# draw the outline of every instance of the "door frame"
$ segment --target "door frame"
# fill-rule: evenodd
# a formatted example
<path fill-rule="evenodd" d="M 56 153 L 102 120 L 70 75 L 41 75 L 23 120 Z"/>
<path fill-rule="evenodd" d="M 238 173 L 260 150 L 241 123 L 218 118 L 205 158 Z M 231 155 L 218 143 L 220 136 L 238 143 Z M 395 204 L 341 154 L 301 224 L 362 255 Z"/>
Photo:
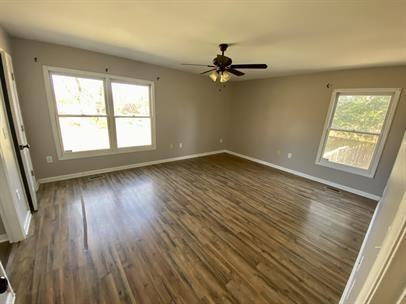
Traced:
<path fill-rule="evenodd" d="M 4 52 L 3 61 L 3 66 L 5 70 L 6 83 L 9 90 L 9 98 L 12 115 L 17 137 L 17 141 L 19 145 L 19 151 L 21 155 L 23 164 L 23 168 L 26 175 L 33 204 L 35 210 L 38 210 L 38 206 L 37 193 L 39 185 L 36 179 L 31 157 L 32 152 L 29 145 L 25 128 L 24 120 L 22 113 L 19 97 L 18 95 L 13 64 L 13 60 L 10 54 Z"/>
<path fill-rule="evenodd" d="M 380 251 L 372 267 L 356 300 L 357 303 L 369 303 L 373 297 L 392 261 L 395 256 L 403 238 L 406 236 L 406 193 L 404 193 L 402 200 L 391 226 L 391 230 L 385 238 Z"/>
<path fill-rule="evenodd" d="M 9 95 L 8 89 L 5 76 L 5 70 L 3 62 L 3 58 L 7 52 L 0 48 L 0 54 L 1 58 L 0 63 L 0 80 L 2 88 L 3 95 L 5 108 L 7 117 L 9 122 L 10 131 L 12 140 L 19 169 L 21 176 L 29 207 L 31 212 L 36 212 L 33 202 L 26 174 L 24 168 L 23 161 L 20 152 L 19 145 L 18 141 L 10 104 Z"/>
<path fill-rule="evenodd" d="M 385 274 L 397 252 L 403 238 L 406 237 L 406 190 L 398 202 L 397 199 L 398 206 L 385 236 L 382 242 L 378 253 L 361 287 L 355 297 L 355 303 L 370 303 Z M 375 238 L 371 231 L 377 219 L 381 204 L 388 202 L 381 199 L 377 206 L 355 263 L 351 274 L 339 303 L 344 304 L 348 303 L 348 298 L 351 292 L 355 282 L 358 268 L 362 262 L 364 254 L 364 248 L 369 240 Z M 403 138 L 394 166 L 400 161 L 401 165 L 406 164 L 406 131 Z M 400 179 L 406 180 L 406 166 L 402 171 Z M 384 192 L 383 198 L 386 196 Z M 393 168 L 391 174 L 393 174 Z"/>
<path fill-rule="evenodd" d="M 14 190 L 10 188 L 9 177 L 9 172 L 6 168 L 6 164 L 3 159 L 3 155 L 5 152 L 0 146 L 0 194 L 1 192 L 0 201 L 0 215 L 5 228 L 8 240 L 11 243 L 20 241 L 25 239 L 28 233 L 32 214 L 27 205 L 26 194 L 22 186 L 21 189 L 21 193 L 23 201 L 26 206 L 25 213 L 22 218 L 17 209 L 18 201 L 16 203 Z M 18 164 L 16 158 L 17 153 L 13 150 L 10 128 L 10 124 L 8 120 L 4 104 L 4 100 L 1 85 L 0 87 L 0 117 L 3 118 L 6 129 L 6 137 L 4 134 L 0 134 L 0 136 L 4 137 L 9 143 L 15 164 L 16 170 L 18 175 L 19 183 L 22 184 L 22 181 L 20 173 L 18 169 Z"/>

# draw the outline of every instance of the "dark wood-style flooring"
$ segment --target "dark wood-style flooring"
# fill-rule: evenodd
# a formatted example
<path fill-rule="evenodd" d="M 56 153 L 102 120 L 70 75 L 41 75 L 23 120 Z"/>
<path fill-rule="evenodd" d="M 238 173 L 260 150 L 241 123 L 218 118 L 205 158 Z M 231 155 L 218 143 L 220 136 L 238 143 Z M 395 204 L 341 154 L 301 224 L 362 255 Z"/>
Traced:
<path fill-rule="evenodd" d="M 140 168 L 107 174 L 94 178 L 87 177 L 42 185 L 39 192 L 40 210 L 34 215 L 29 238 L 14 247 L 9 272 L 13 286 L 17 293 L 17 303 L 186 303 L 338 303 L 375 207 L 375 202 L 344 192 L 337 192 L 323 185 L 225 154 L 206 157 Z"/>

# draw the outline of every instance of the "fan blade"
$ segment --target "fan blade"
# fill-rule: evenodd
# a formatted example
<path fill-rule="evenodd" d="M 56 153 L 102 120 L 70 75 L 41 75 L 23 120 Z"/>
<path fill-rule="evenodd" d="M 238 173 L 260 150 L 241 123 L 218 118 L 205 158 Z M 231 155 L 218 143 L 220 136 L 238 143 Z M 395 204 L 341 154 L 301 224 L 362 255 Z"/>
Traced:
<path fill-rule="evenodd" d="M 215 67 L 213 65 L 209 65 L 199 64 L 191 64 L 183 63 L 181 65 L 192 66 L 196 66 L 211 67 Z"/>
<path fill-rule="evenodd" d="M 234 64 L 236 65 L 231 65 L 230 68 L 241 69 L 266 69 L 267 67 L 267 65 L 265 64 Z"/>
<path fill-rule="evenodd" d="M 242 76 L 246 74 L 242 72 L 234 69 L 233 68 L 229 68 L 225 70 L 237 76 Z"/>
<path fill-rule="evenodd" d="M 212 71 L 213 71 L 217 70 L 215 69 L 216 68 L 205 71 L 199 74 L 205 74 Z"/>

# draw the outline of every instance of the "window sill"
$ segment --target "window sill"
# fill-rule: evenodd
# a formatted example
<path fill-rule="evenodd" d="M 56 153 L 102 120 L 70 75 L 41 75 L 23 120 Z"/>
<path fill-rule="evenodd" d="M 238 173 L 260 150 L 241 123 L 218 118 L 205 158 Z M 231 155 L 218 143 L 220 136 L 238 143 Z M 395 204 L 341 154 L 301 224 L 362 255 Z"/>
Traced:
<path fill-rule="evenodd" d="M 87 151 L 79 152 L 63 152 L 62 155 L 58 155 L 58 159 L 61 160 L 66 160 L 86 158 L 114 155 L 118 154 L 129 153 L 148 151 L 151 151 L 156 149 L 156 145 L 150 145 L 146 146 L 142 146 L 125 148 L 102 150 Z"/>
<path fill-rule="evenodd" d="M 316 161 L 316 165 L 318 165 L 345 172 L 349 173 L 366 177 L 371 179 L 374 178 L 375 174 L 376 168 L 374 169 L 366 170 L 348 166 L 341 164 L 327 161 L 322 159 L 323 160 L 318 160 Z"/>

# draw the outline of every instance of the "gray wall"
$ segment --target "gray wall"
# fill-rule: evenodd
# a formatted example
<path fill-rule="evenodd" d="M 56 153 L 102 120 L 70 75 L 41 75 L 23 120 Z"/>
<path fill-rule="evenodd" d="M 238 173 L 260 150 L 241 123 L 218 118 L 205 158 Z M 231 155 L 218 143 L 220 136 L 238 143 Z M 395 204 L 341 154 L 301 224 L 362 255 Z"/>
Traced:
<path fill-rule="evenodd" d="M 362 69 L 330 72 L 238 82 L 232 83 L 232 99 L 228 148 L 233 151 L 276 164 L 288 168 L 377 195 L 381 195 L 393 165 L 406 125 L 406 92 L 402 93 L 387 141 L 374 179 L 347 173 L 321 166 L 315 164 L 316 157 L 333 88 L 380 88 L 384 87 L 395 88 L 406 88 L 406 66 L 399 67 Z M 293 158 L 287 159 L 288 152 L 293 153 Z M 327 88 L 326 83 L 332 83 L 332 88 Z"/>
<path fill-rule="evenodd" d="M 4 31 L 2 27 L 0 25 L 0 48 L 7 52 L 7 53 L 11 53 L 10 39 L 9 38 L 8 34 Z"/>
<path fill-rule="evenodd" d="M 219 86 L 213 84 L 209 78 L 175 70 L 75 48 L 21 39 L 13 38 L 12 41 L 14 65 L 18 90 L 28 139 L 32 147 L 33 165 L 38 178 L 50 177 L 83 171 L 124 165 L 191 154 L 223 149 L 226 142 L 229 93 L 228 87 L 219 91 Z M 157 149 L 153 151 L 119 154 L 115 155 L 68 160 L 58 160 L 55 145 L 52 134 L 42 69 L 43 65 L 69 68 L 95 72 L 104 72 L 107 67 L 111 74 L 155 81 L 156 128 L 157 144 Z M 46 161 L 46 155 L 52 155 L 55 161 L 49 165 Z M 183 149 L 179 149 L 178 142 L 183 142 Z M 223 145 L 219 143 L 219 137 L 224 139 Z M 170 143 L 174 143 L 174 149 L 170 148 Z M 38 57 L 38 62 L 34 62 L 34 57 Z M 160 76 L 159 82 L 155 79 Z"/>
<path fill-rule="evenodd" d="M 28 138 L 32 146 L 33 163 L 38 177 L 43 178 L 96 169 L 104 168 L 227 148 L 227 149 L 370 193 L 381 195 L 391 169 L 406 126 L 406 94 L 402 94 L 391 129 L 375 178 L 371 179 L 315 165 L 316 156 L 332 91 L 335 88 L 406 87 L 406 66 L 339 71 L 229 83 L 222 91 L 209 78 L 140 62 L 74 48 L 16 38 L 12 38 L 14 64 L 18 87 Z M 155 81 L 156 86 L 157 150 L 131 153 L 71 160 L 58 161 L 51 130 L 41 65 L 46 65 L 101 72 L 107 68 L 113 74 Z M 54 163 L 48 164 L 44 158 L 48 155 L 54 156 Z M 183 142 L 184 148 L 178 149 L 178 142 Z M 292 159 L 287 158 L 288 151 L 294 154 Z M 326 83 L 332 83 L 332 88 L 326 88 Z M 219 143 L 219 137 L 224 139 L 224 145 Z M 38 57 L 38 63 L 34 62 L 33 57 Z M 170 149 L 171 142 L 175 148 Z"/>

